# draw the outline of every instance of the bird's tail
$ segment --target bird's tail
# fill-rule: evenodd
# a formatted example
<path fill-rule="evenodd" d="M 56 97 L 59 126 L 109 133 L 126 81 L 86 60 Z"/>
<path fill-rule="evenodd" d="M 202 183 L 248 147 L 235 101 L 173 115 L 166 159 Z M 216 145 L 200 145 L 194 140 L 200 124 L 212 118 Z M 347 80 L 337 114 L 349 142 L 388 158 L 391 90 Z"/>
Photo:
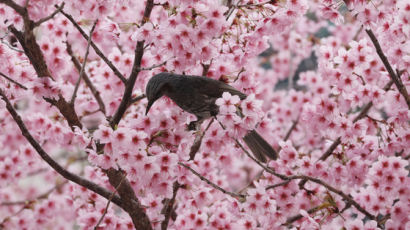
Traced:
<path fill-rule="evenodd" d="M 243 139 L 253 154 L 258 160 L 262 162 L 266 162 L 266 156 L 270 158 L 271 159 L 276 160 L 277 158 L 277 154 L 270 144 L 265 141 L 255 130 L 252 130 L 245 135 Z"/>

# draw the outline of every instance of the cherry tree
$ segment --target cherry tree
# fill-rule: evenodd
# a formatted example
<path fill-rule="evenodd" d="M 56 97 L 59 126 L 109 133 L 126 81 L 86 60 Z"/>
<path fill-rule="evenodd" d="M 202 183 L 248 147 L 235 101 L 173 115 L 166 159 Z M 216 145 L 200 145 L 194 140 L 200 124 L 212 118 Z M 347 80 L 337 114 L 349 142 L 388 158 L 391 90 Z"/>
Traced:
<path fill-rule="evenodd" d="M 410 0 L 328 0 L 318 1 L 296 0 L 151 0 L 141 1 L 119 0 L 0 0 L 0 174 L 0 229 L 294 229 L 410 229 L 409 186 L 410 110 Z M 205 76 L 226 82 L 249 96 L 243 101 L 226 93 L 216 101 L 221 110 L 217 117 L 204 121 L 200 131 L 187 131 L 187 124 L 196 119 L 166 98 L 157 101 L 146 117 L 145 85 L 151 77 L 160 72 Z M 279 159 L 265 164 L 254 158 L 241 140 L 247 131 L 255 128 L 278 151 Z M 236 108 L 242 109 L 243 117 L 236 116 Z"/>

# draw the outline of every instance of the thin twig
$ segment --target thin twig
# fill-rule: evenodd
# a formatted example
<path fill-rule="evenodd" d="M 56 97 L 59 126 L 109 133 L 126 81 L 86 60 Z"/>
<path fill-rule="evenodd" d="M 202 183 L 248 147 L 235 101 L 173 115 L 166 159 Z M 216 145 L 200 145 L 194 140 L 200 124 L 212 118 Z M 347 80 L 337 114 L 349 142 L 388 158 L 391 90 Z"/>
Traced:
<path fill-rule="evenodd" d="M 100 186 L 86 179 L 79 176 L 68 171 L 60 165 L 53 159 L 45 151 L 29 132 L 23 121 L 14 108 L 2 90 L 0 88 L 0 95 L 6 103 L 6 107 L 20 129 L 22 134 L 37 152 L 44 161 L 49 165 L 59 174 L 65 178 L 98 194 L 108 199 L 111 194 L 111 192 Z M 116 196 L 111 200 L 117 205 L 124 208 L 121 198 Z"/>
<path fill-rule="evenodd" d="M 15 201 L 7 201 L 0 203 L 0 206 L 4 206 L 19 205 L 24 205 L 32 203 L 36 201 L 37 200 L 45 199 L 54 191 L 61 188 L 64 185 L 69 181 L 67 180 L 63 181 L 65 182 L 59 183 L 58 183 L 54 186 L 42 194 L 31 200 Z"/>
<path fill-rule="evenodd" d="M 234 7 L 239 8 L 240 8 L 244 7 L 242 8 L 258 7 L 268 4 L 272 4 L 272 1 L 270 0 L 267 1 L 258 3 L 248 4 L 237 5 Z"/>
<path fill-rule="evenodd" d="M 406 88 L 403 84 L 400 78 L 400 76 L 396 75 L 396 74 L 389 62 L 387 58 L 384 54 L 380 45 L 376 37 L 371 29 L 365 29 L 366 32 L 370 38 L 376 49 L 376 51 L 381 60 L 382 61 L 390 76 L 397 88 L 404 98 L 406 102 L 409 109 L 410 109 L 410 98 Z"/>
<path fill-rule="evenodd" d="M 4 224 L 8 221 L 13 217 L 17 216 L 23 211 L 30 208 L 30 204 L 22 206 L 19 210 L 14 213 L 10 215 L 5 217 L 0 223 L 0 230 L 4 230 Z"/>
<path fill-rule="evenodd" d="M 212 118 L 210 122 L 208 124 L 205 130 L 198 135 L 196 135 L 193 145 L 191 147 L 189 155 L 190 156 L 189 160 L 194 160 L 195 156 L 198 151 L 200 147 L 204 136 L 207 131 L 210 127 L 214 120 L 214 118 Z"/>
<path fill-rule="evenodd" d="M 369 218 L 375 221 L 376 217 L 363 208 L 348 195 L 324 182 L 319 179 L 313 177 L 302 175 L 287 176 L 282 174 L 277 173 L 273 170 L 265 166 L 259 161 L 253 157 L 251 155 L 236 138 L 235 140 L 238 146 L 244 151 L 246 155 L 254 161 L 269 173 L 270 173 L 275 176 L 287 181 L 299 179 L 310 181 L 323 186 L 329 190 L 337 194 L 342 197 L 346 200 L 352 203 L 353 206 L 358 210 Z"/>
<path fill-rule="evenodd" d="M 359 38 L 358 37 L 362 31 L 363 29 L 363 25 L 361 25 L 361 26 L 352 39 L 354 41 L 355 41 Z"/>
<path fill-rule="evenodd" d="M 243 0 L 239 0 L 236 5 L 231 3 L 228 7 L 229 7 L 227 11 L 225 13 L 224 11 L 225 20 L 228 21 L 228 20 L 237 7 L 242 1 Z"/>
<path fill-rule="evenodd" d="M 91 91 L 99 106 L 99 112 L 100 110 L 103 114 L 107 114 L 106 113 L 105 105 L 100 95 L 100 93 L 95 87 L 88 76 L 85 72 L 83 72 L 82 77 L 84 80 L 84 81 Z M 81 68 L 81 65 L 77 58 L 74 55 L 71 46 L 67 41 L 66 43 L 67 49 L 66 49 L 68 54 L 71 56 L 71 59 L 76 69 L 80 72 Z"/>
<path fill-rule="evenodd" d="M 376 217 L 363 208 L 355 201 L 348 195 L 324 182 L 319 179 L 315 178 L 309 176 L 301 175 L 288 176 L 277 173 L 273 170 L 265 166 L 260 162 L 249 154 L 249 152 L 242 146 L 238 140 L 236 140 L 236 142 L 246 154 L 250 158 L 257 163 L 264 169 L 271 174 L 284 180 L 287 182 L 291 180 L 301 179 L 303 180 L 310 181 L 323 186 L 329 190 L 337 194 L 349 202 L 351 202 L 354 207 L 359 211 L 368 217 L 369 219 L 376 220 Z"/>
<path fill-rule="evenodd" d="M 236 82 L 239 78 L 241 73 L 243 73 L 246 69 L 243 67 L 242 67 L 233 81 L 234 82 Z"/>
<path fill-rule="evenodd" d="M 118 78 L 125 84 L 127 81 L 126 79 L 121 73 L 113 64 L 102 52 L 98 47 L 92 40 L 91 42 L 91 46 L 99 57 L 107 64 Z M 61 11 L 61 12 L 74 26 L 87 41 L 89 40 L 89 37 L 88 36 L 75 20 L 73 17 L 62 10 Z M 59 6 L 55 6 L 56 8 Z"/>
<path fill-rule="evenodd" d="M 87 44 L 86 50 L 83 63 L 79 74 L 79 77 L 76 83 L 73 94 L 70 101 L 70 105 L 74 105 L 78 90 L 82 77 L 84 72 L 87 59 L 89 52 L 90 45 L 92 40 L 92 34 L 95 28 L 98 21 L 98 19 L 96 19 L 91 29 Z"/>
<path fill-rule="evenodd" d="M 294 222 L 304 217 L 303 215 L 299 214 L 296 215 L 288 218 L 287 219 L 286 223 L 282 224 L 283 225 L 288 226 L 292 224 Z M 322 207 L 321 206 L 317 206 L 312 208 L 308 210 L 307 209 L 307 213 L 311 214 L 316 212 L 322 209 Z"/>
<path fill-rule="evenodd" d="M 290 180 L 285 180 L 285 181 L 272 185 L 266 187 L 265 189 L 267 190 L 282 186 L 284 186 L 290 183 L 292 181 Z"/>
<path fill-rule="evenodd" d="M 0 74 L 2 76 L 9 81 L 17 85 L 21 88 L 25 90 L 29 89 L 23 85 L 12 79 L 3 73 L 1 71 Z"/>
<path fill-rule="evenodd" d="M 97 230 L 100 224 L 103 220 L 107 212 L 111 201 L 116 193 L 118 188 L 119 188 L 126 177 L 126 174 L 124 174 L 123 178 L 121 180 L 118 185 L 114 190 L 110 196 L 107 202 L 106 206 L 102 215 L 94 228 L 94 230 Z"/>
<path fill-rule="evenodd" d="M 338 137 L 332 144 L 319 159 L 319 160 L 324 161 L 329 157 L 338 146 L 341 142 L 341 137 Z"/>
<path fill-rule="evenodd" d="M 293 121 L 292 125 L 287 132 L 285 136 L 283 141 L 286 142 L 290 137 L 290 136 L 295 129 L 299 121 L 299 115 L 295 121 Z M 280 146 L 277 151 L 278 154 L 280 152 L 282 147 Z"/>
<path fill-rule="evenodd" d="M 253 157 L 244 147 L 237 139 L 234 139 L 237 145 L 241 148 L 244 153 L 256 163 L 266 171 L 279 178 L 285 180 L 287 180 L 287 177 L 281 174 L 277 173 L 272 169 L 266 166 L 260 161 Z"/>
<path fill-rule="evenodd" d="M 243 199 L 247 196 L 242 194 L 238 194 L 231 192 L 227 191 L 224 189 L 215 184 L 200 174 L 190 167 L 185 164 L 181 162 L 177 163 L 182 166 L 191 171 L 194 175 L 198 176 L 201 180 L 205 182 L 212 187 L 220 191 L 225 194 L 229 195 L 234 198 L 241 198 Z"/>
<path fill-rule="evenodd" d="M 354 72 L 352 74 L 356 76 L 361 80 L 363 86 L 364 85 L 366 84 L 366 83 L 363 77 L 362 75 L 361 77 L 361 75 Z"/>
<path fill-rule="evenodd" d="M 255 180 L 259 180 L 263 175 L 264 170 L 263 169 L 261 170 L 249 181 L 247 185 L 240 189 L 239 189 L 237 193 L 241 193 L 243 192 L 252 185 L 253 185 L 253 184 Z"/>
<path fill-rule="evenodd" d="M 4 41 L 4 40 L 2 37 L 1 40 L 0 40 L 2 44 L 4 44 L 12 50 L 13 50 L 20 53 L 24 53 L 24 51 L 17 48 L 8 43 L 9 42 Z"/>
<path fill-rule="evenodd" d="M 326 152 L 318 159 L 323 161 L 325 160 L 329 157 L 338 146 L 340 143 L 341 145 L 341 137 L 338 137 L 326 151 Z M 364 106 L 363 107 L 360 113 L 353 119 L 353 123 L 354 123 L 363 118 L 364 118 L 372 106 L 373 104 L 373 102 L 369 102 Z M 383 87 L 384 91 L 388 91 L 392 85 L 393 84 L 393 80 L 391 80 Z"/>
<path fill-rule="evenodd" d="M 284 141 L 287 141 L 289 138 L 291 134 L 296 127 L 299 121 L 299 115 L 296 120 L 292 123 L 292 125 L 288 131 L 285 136 Z"/>
<path fill-rule="evenodd" d="M 145 98 L 147 96 L 144 94 L 137 96 L 133 98 L 130 100 L 130 104 L 132 104 L 141 100 Z"/>
<path fill-rule="evenodd" d="M 277 173 L 272 169 L 266 166 L 260 161 L 252 156 L 244 147 L 239 141 L 238 139 L 232 137 L 232 138 L 235 142 L 249 158 L 250 158 L 261 167 L 268 172 L 276 176 L 277 177 L 282 179 L 285 180 L 287 179 L 287 177 Z M 225 130 L 226 130 L 225 126 L 218 120 L 217 120 L 222 128 Z"/>
<path fill-rule="evenodd" d="M 168 62 L 166 61 L 163 62 L 159 64 L 153 65 L 149 67 L 141 68 L 138 69 L 138 71 L 145 71 L 154 69 L 162 66 L 166 64 Z"/>
<path fill-rule="evenodd" d="M 51 19 L 56 15 L 64 8 L 65 2 L 62 2 L 60 6 L 58 6 L 58 7 L 53 13 L 48 16 L 38 20 L 36 23 L 35 21 L 33 27 L 37 27 L 43 23 Z"/>
<path fill-rule="evenodd" d="M 304 175 L 295 175 L 293 176 L 289 176 L 288 175 L 287 180 L 292 180 L 301 179 L 313 182 L 314 183 L 321 185 L 330 191 L 340 196 L 345 200 L 351 203 L 356 209 L 362 213 L 367 217 L 372 220 L 376 220 L 376 217 L 368 212 L 368 211 L 359 205 L 351 196 L 344 193 L 342 191 L 335 188 L 323 181 L 317 178 L 312 177 Z"/>
<path fill-rule="evenodd" d="M 173 211 L 173 207 L 175 202 L 176 196 L 178 191 L 181 186 L 178 182 L 179 181 L 175 181 L 173 185 L 173 195 L 171 199 L 169 200 L 165 200 L 165 205 L 162 211 L 161 210 L 161 214 L 164 214 L 165 218 L 164 219 L 161 223 L 161 230 L 166 230 L 168 227 L 169 220 Z"/>

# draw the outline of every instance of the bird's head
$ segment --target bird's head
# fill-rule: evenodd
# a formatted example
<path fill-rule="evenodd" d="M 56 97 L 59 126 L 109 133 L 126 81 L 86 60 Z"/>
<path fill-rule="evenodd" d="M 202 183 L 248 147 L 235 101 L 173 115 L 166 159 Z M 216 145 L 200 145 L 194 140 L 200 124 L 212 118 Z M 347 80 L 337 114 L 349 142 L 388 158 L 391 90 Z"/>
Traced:
<path fill-rule="evenodd" d="M 146 95 L 148 100 L 148 104 L 146 110 L 146 115 L 154 103 L 154 102 L 163 96 L 166 92 L 170 86 L 170 82 L 169 75 L 168 73 L 161 73 L 152 77 L 149 81 L 146 87 Z"/>

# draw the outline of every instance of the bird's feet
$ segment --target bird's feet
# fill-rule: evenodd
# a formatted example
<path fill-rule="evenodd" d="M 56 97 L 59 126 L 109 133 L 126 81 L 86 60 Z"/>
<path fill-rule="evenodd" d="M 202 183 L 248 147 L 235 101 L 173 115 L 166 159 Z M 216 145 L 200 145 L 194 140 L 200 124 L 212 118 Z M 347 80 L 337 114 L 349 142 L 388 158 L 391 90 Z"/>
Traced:
<path fill-rule="evenodd" d="M 190 131 L 200 130 L 201 129 L 201 125 L 204 120 L 199 118 L 195 121 L 192 121 L 188 124 L 187 129 Z"/>
<path fill-rule="evenodd" d="M 193 121 L 191 122 L 187 125 L 187 129 L 190 131 L 193 131 L 198 130 L 198 126 L 197 121 Z"/>

